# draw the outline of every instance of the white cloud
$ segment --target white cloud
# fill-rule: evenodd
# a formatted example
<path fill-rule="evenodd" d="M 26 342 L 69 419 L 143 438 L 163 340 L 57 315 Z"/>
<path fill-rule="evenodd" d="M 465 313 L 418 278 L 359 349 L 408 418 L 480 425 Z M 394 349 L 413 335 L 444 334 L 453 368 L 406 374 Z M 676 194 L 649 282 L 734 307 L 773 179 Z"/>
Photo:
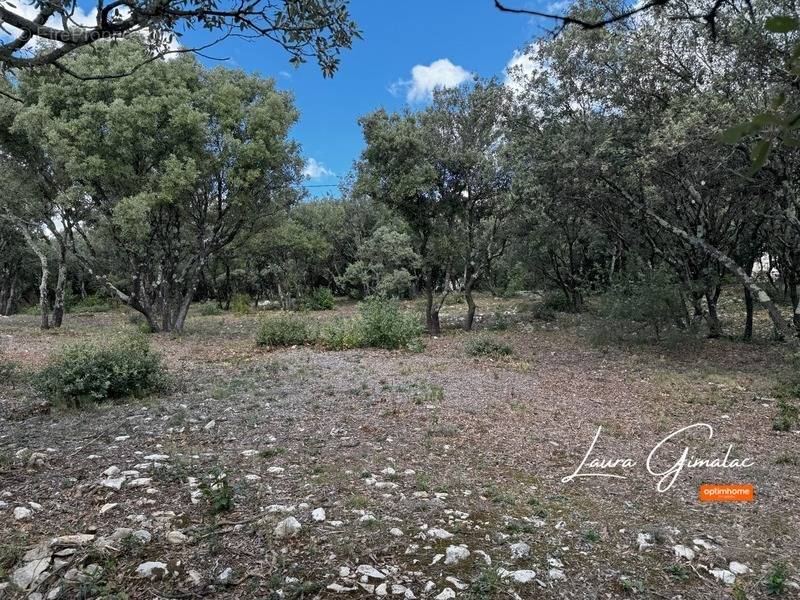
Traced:
<path fill-rule="evenodd" d="M 319 179 L 319 178 L 335 176 L 335 173 L 313 158 L 308 158 L 302 171 L 303 176 L 308 179 Z"/>
<path fill-rule="evenodd" d="M 407 102 L 423 102 L 431 99 L 434 90 L 442 88 L 451 88 L 456 87 L 472 78 L 472 74 L 461 66 L 455 65 L 447 58 L 434 61 L 429 65 L 415 65 L 411 70 L 411 80 L 399 80 L 391 85 L 389 90 L 393 95 L 397 95 L 405 89 Z"/>
<path fill-rule="evenodd" d="M 546 68 L 538 57 L 538 42 L 535 42 L 521 51 L 516 49 L 513 55 L 507 64 L 505 70 L 505 85 L 509 88 L 516 94 L 521 94 L 525 89 L 527 83 L 533 75 L 537 75 L 545 71 Z"/>

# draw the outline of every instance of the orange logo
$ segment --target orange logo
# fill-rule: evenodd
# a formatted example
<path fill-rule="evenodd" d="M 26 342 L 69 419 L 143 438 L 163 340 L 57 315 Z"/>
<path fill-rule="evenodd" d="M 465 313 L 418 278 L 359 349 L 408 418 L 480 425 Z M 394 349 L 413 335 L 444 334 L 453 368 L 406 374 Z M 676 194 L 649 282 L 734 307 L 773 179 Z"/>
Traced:
<path fill-rule="evenodd" d="M 699 500 L 702 502 L 750 502 L 754 501 L 754 485 L 750 484 L 730 484 L 726 485 L 720 484 L 702 484 L 699 489 Z"/>

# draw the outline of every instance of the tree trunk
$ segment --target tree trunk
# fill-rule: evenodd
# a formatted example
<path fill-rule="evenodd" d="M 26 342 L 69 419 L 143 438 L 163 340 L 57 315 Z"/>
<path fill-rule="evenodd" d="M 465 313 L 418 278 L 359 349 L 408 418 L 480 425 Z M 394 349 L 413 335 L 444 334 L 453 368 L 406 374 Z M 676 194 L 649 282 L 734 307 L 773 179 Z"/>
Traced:
<path fill-rule="evenodd" d="M 718 293 L 711 294 L 707 292 L 705 296 L 708 308 L 707 319 L 709 328 L 708 337 L 711 338 L 719 338 L 722 334 L 722 328 L 717 311 L 717 305 Z"/>
<path fill-rule="evenodd" d="M 472 292 L 472 284 L 468 283 L 464 289 L 464 295 L 468 308 L 464 327 L 465 331 L 471 331 L 473 327 L 474 319 L 476 311 L 476 304 L 475 304 Z"/>
<path fill-rule="evenodd" d="M 789 281 L 787 277 L 787 283 L 789 290 L 789 294 L 793 310 L 793 325 L 797 334 L 800 335 L 800 285 L 795 281 Z M 794 279 L 793 275 L 792 279 Z"/>
<path fill-rule="evenodd" d="M 61 252 L 59 256 L 58 271 L 54 300 L 52 318 L 52 325 L 57 328 L 61 327 L 65 308 L 65 294 L 67 279 L 67 267 L 65 253 Z"/>
<path fill-rule="evenodd" d="M 433 283 L 432 276 L 428 275 L 425 282 L 426 304 L 426 324 L 429 335 L 435 336 L 440 335 L 441 331 L 439 317 L 439 309 L 434 310 L 433 301 Z"/>
<path fill-rule="evenodd" d="M 20 228 L 28 245 L 37 256 L 40 262 L 41 270 L 39 289 L 40 327 L 44 330 L 49 329 L 49 314 L 48 291 L 49 268 L 47 255 L 34 241 L 27 228 L 23 226 Z"/>
<path fill-rule="evenodd" d="M 753 321 L 754 303 L 752 294 L 746 286 L 743 287 L 746 312 L 746 316 L 743 337 L 744 341 L 749 341 L 752 339 L 753 329 Z"/>

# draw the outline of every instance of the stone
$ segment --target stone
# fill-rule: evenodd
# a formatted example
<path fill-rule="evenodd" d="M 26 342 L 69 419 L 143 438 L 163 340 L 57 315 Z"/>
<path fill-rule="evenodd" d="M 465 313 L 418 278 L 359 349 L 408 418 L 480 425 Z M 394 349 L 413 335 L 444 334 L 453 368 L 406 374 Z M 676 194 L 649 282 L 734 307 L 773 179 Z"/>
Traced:
<path fill-rule="evenodd" d="M 229 585 L 233 583 L 233 579 L 234 573 L 232 568 L 228 567 L 223 570 L 223 571 L 219 573 L 217 577 L 217 581 L 222 585 Z"/>
<path fill-rule="evenodd" d="M 24 590 L 27 589 L 35 583 L 42 573 L 46 571 L 50 564 L 50 556 L 29 562 L 14 571 L 11 576 L 10 581 L 12 584 Z"/>
<path fill-rule="evenodd" d="M 188 538 L 186 535 L 179 531 L 174 530 L 167 533 L 166 538 L 167 542 L 173 545 L 181 545 L 187 542 Z"/>
<path fill-rule="evenodd" d="M 275 466 L 272 466 L 267 469 L 267 473 L 274 475 L 282 474 L 285 470 L 284 468 Z"/>
<path fill-rule="evenodd" d="M 523 542 L 518 542 L 510 546 L 512 559 L 518 559 L 527 557 L 530 553 L 530 546 Z"/>
<path fill-rule="evenodd" d="M 435 595 L 435 600 L 451 600 L 455 598 L 457 594 L 450 588 L 444 588 L 436 597 Z"/>
<path fill-rule="evenodd" d="M 295 517 L 290 516 L 277 524 L 274 530 L 275 536 L 279 538 L 291 537 L 297 534 L 301 530 L 301 525 Z"/>
<path fill-rule="evenodd" d="M 204 425 L 203 429 L 207 431 L 211 430 L 212 429 L 216 426 L 216 422 L 215 420 L 211 420 Z"/>
<path fill-rule="evenodd" d="M 143 530 L 138 530 L 131 533 L 131 536 L 139 542 L 143 544 L 149 543 L 152 539 L 152 535 L 149 531 L 142 529 Z"/>
<path fill-rule="evenodd" d="M 57 537 L 50 540 L 49 545 L 52 547 L 80 547 L 89 544 L 95 540 L 95 534 L 76 534 L 74 535 L 66 535 Z"/>
<path fill-rule="evenodd" d="M 637 536 L 637 542 L 638 550 L 642 551 L 649 547 L 654 546 L 653 542 L 652 535 L 648 533 L 639 533 Z"/>
<path fill-rule="evenodd" d="M 380 584 L 375 588 L 374 593 L 375 595 L 379 597 L 383 597 L 387 595 L 387 585 L 385 582 Z"/>
<path fill-rule="evenodd" d="M 167 564 L 159 561 L 149 561 L 140 564 L 136 569 L 135 573 L 138 577 L 152 579 L 159 579 L 165 577 L 167 573 Z"/>
<path fill-rule="evenodd" d="M 536 576 L 536 572 L 531 570 L 518 570 L 511 573 L 511 576 L 515 582 L 525 584 L 534 581 Z"/>
<path fill-rule="evenodd" d="M 392 536 L 399 537 L 403 536 L 403 531 L 398 528 L 393 528 L 389 530 L 389 532 Z"/>
<path fill-rule="evenodd" d="M 728 568 L 733 574 L 738 575 L 743 575 L 748 573 L 752 570 L 745 565 L 739 562 L 735 561 L 730 561 Z"/>
<path fill-rule="evenodd" d="M 470 586 L 457 578 L 453 576 L 447 576 L 445 580 L 455 586 L 458 590 L 462 591 L 467 589 Z"/>
<path fill-rule="evenodd" d="M 712 569 L 710 572 L 715 579 L 719 580 L 728 585 L 732 585 L 736 579 L 736 575 L 730 571 L 725 569 L 720 569 Z"/>
<path fill-rule="evenodd" d="M 478 557 L 480 557 L 487 566 L 491 566 L 492 564 L 492 560 L 490 556 L 485 552 L 481 550 L 476 550 L 475 553 Z"/>
<path fill-rule="evenodd" d="M 312 520 L 319 522 L 324 522 L 326 519 L 326 514 L 325 509 L 320 507 L 312 511 Z"/>
<path fill-rule="evenodd" d="M 382 580 L 386 578 L 385 574 L 384 574 L 371 565 L 361 564 L 356 569 L 356 574 L 365 576 L 369 578 Z"/>
<path fill-rule="evenodd" d="M 260 453 L 256 450 L 252 449 L 248 449 L 241 452 L 241 455 L 247 457 L 252 457 L 257 455 Z"/>
<path fill-rule="evenodd" d="M 466 546 L 456 546 L 450 545 L 446 550 L 446 554 L 444 564 L 449 565 L 453 565 L 469 557 L 470 553 Z"/>
<path fill-rule="evenodd" d="M 432 528 L 427 531 L 427 535 L 436 539 L 445 540 L 453 538 L 453 534 L 443 529 L 439 528 Z"/>
<path fill-rule="evenodd" d="M 13 513 L 15 520 L 19 521 L 28 519 L 32 516 L 32 511 L 28 508 L 19 506 L 14 509 Z"/>
<path fill-rule="evenodd" d="M 694 559 L 695 553 L 692 549 L 687 546 L 683 545 L 677 545 L 673 548 L 675 555 L 679 558 L 683 558 L 690 561 Z"/>
<path fill-rule="evenodd" d="M 565 580 L 566 576 L 563 570 L 558 568 L 551 568 L 548 572 L 548 577 L 552 580 Z"/>
<path fill-rule="evenodd" d="M 152 454 L 144 457 L 144 460 L 152 462 L 157 461 L 161 461 L 161 462 L 165 461 L 169 459 L 169 456 L 164 454 Z"/>
<path fill-rule="evenodd" d="M 129 487 L 146 487 L 150 485 L 152 480 L 151 478 L 138 478 L 131 480 L 128 484 Z"/>
<path fill-rule="evenodd" d="M 122 486 L 126 479 L 125 477 L 120 477 L 116 478 L 114 477 L 110 477 L 100 481 L 101 486 L 116 490 L 120 490 Z"/>
<path fill-rule="evenodd" d="M 101 515 L 106 513 L 112 510 L 118 506 L 118 503 L 106 503 L 101 507 L 100 511 L 99 511 Z"/>
<path fill-rule="evenodd" d="M 344 566 L 339 568 L 339 576 L 345 578 L 350 577 L 351 573 L 351 571 L 349 567 Z"/>
<path fill-rule="evenodd" d="M 109 466 L 102 474 L 107 477 L 114 477 L 120 474 L 120 469 L 116 466 Z"/>
<path fill-rule="evenodd" d="M 335 593 L 342 593 L 354 591 L 357 591 L 358 588 L 354 586 L 352 587 L 347 587 L 337 583 L 332 583 L 325 588 Z"/>

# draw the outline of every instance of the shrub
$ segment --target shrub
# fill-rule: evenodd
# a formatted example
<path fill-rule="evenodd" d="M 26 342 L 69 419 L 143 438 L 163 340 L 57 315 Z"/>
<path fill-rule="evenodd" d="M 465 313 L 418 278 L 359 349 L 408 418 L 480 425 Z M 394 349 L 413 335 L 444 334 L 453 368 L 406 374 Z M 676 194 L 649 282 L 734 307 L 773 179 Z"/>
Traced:
<path fill-rule="evenodd" d="M 366 301 L 359 305 L 359 315 L 361 322 L 363 341 L 363 346 L 390 349 L 397 349 L 405 347 L 413 340 L 421 334 L 422 330 L 419 322 L 412 315 L 400 312 L 397 302 L 374 298 Z"/>
<path fill-rule="evenodd" d="M 216 302 L 212 301 L 206 301 L 198 305 L 198 314 L 201 316 L 215 316 L 223 314 L 223 311 Z"/>
<path fill-rule="evenodd" d="M 773 424 L 773 429 L 777 431 L 781 431 L 785 432 L 789 431 L 796 426 L 800 417 L 800 409 L 796 406 L 782 399 L 778 403 L 778 414 Z"/>
<path fill-rule="evenodd" d="M 332 292 L 327 288 L 318 288 L 302 301 L 302 306 L 308 310 L 332 310 L 335 306 L 335 300 Z"/>
<path fill-rule="evenodd" d="M 14 362 L 5 358 L 1 352 L 0 354 L 0 382 L 5 383 L 11 383 L 15 380 L 17 373 L 17 364 Z"/>
<path fill-rule="evenodd" d="M 320 337 L 323 345 L 330 350 L 340 350 L 368 347 L 390 349 L 408 348 L 418 352 L 421 348 L 416 339 L 422 332 L 421 326 L 412 315 L 401 312 L 396 302 L 379 298 L 372 298 L 360 304 L 358 314 L 348 319 L 335 319 L 323 327 Z"/>
<path fill-rule="evenodd" d="M 472 356 L 489 356 L 498 357 L 511 355 L 512 351 L 511 347 L 495 339 L 486 337 L 480 337 L 470 340 L 466 345 L 466 352 Z"/>
<path fill-rule="evenodd" d="M 160 356 L 152 351 L 146 339 L 140 336 L 117 339 L 102 345 L 83 343 L 69 346 L 51 358 L 37 378 L 41 391 L 52 401 L 79 408 L 88 403 L 129 396 L 142 396 L 163 388 L 166 379 Z"/>
<path fill-rule="evenodd" d="M 231 306 L 232 311 L 238 314 L 249 314 L 252 310 L 253 306 L 253 302 L 250 296 L 246 294 L 236 294 L 232 297 Z"/>
<path fill-rule="evenodd" d="M 264 318 L 260 324 L 256 339 L 257 344 L 269 346 L 284 346 L 301 345 L 315 342 L 318 336 L 317 328 L 305 318 L 287 314 L 279 314 L 274 316 Z"/>
<path fill-rule="evenodd" d="M 541 302 L 541 306 L 546 309 L 557 312 L 572 312 L 574 309 L 563 292 L 550 291 L 544 294 Z"/>
<path fill-rule="evenodd" d="M 77 300 L 74 296 L 65 297 L 65 305 L 67 312 L 72 313 L 101 312 L 107 312 L 112 310 L 112 306 L 109 298 L 101 293 L 97 293 Z"/>
<path fill-rule="evenodd" d="M 344 350 L 363 347 L 364 343 L 363 333 L 360 319 L 356 318 L 337 318 L 324 325 L 320 333 L 320 340 L 324 347 L 331 350 Z"/>
<path fill-rule="evenodd" d="M 602 299 L 600 308 L 601 316 L 615 322 L 609 325 L 623 335 L 626 329 L 632 329 L 633 334 L 648 328 L 656 340 L 662 339 L 664 333 L 670 331 L 678 324 L 684 328 L 688 327 L 684 302 L 681 292 L 672 275 L 660 270 L 640 273 L 637 279 L 617 283 Z"/>

